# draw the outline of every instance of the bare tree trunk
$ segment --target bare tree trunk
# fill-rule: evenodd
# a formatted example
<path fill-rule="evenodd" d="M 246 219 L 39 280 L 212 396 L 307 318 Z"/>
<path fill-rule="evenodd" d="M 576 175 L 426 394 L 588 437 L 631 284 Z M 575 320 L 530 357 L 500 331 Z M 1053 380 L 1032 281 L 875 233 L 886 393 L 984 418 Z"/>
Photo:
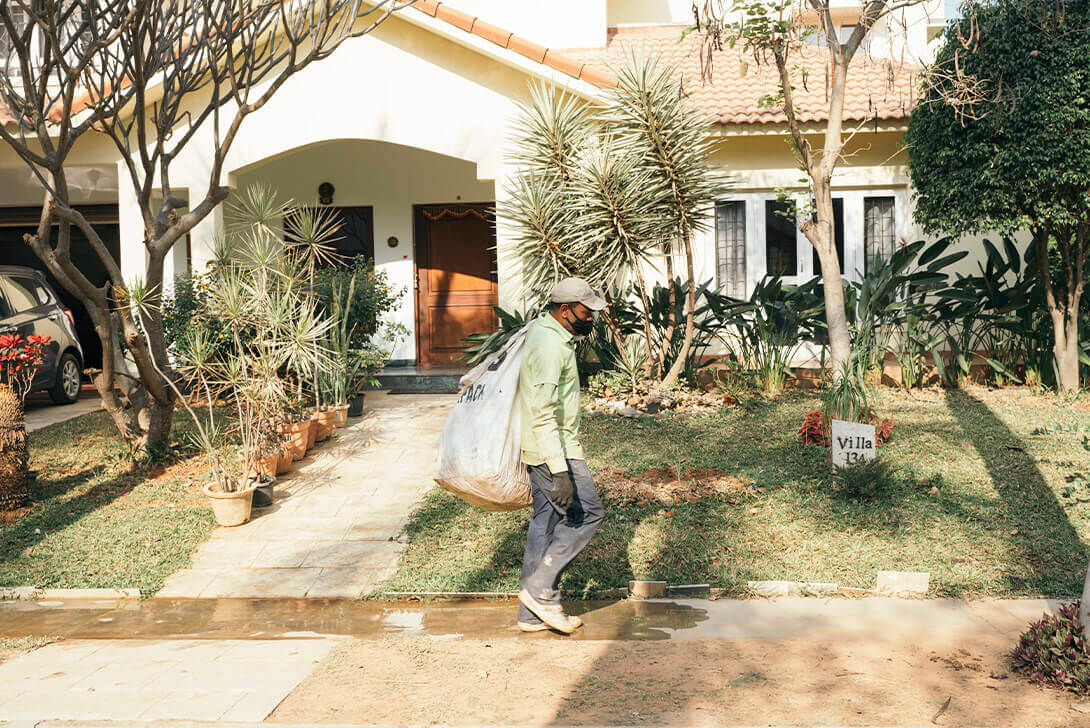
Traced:
<path fill-rule="evenodd" d="M 1073 235 L 1073 242 L 1063 230 L 1055 233 L 1061 239 L 1060 244 L 1066 275 L 1065 291 L 1058 292 L 1053 284 L 1048 247 L 1052 231 L 1042 228 L 1034 232 L 1038 270 L 1044 290 L 1046 307 L 1052 322 L 1054 335 L 1054 355 L 1057 372 L 1059 390 L 1063 392 L 1074 392 L 1080 387 L 1080 354 L 1079 309 L 1083 288 L 1083 270 L 1085 266 L 1085 233 L 1082 229 Z M 1076 247 L 1072 251 L 1072 241 Z"/>
<path fill-rule="evenodd" d="M 689 353 L 694 335 L 695 321 L 695 278 L 691 237 L 690 233 L 687 229 L 682 231 L 688 280 L 687 295 L 687 307 L 684 339 L 678 354 L 669 371 L 663 380 L 663 386 L 671 386 L 677 379 L 684 367 Z"/>
<path fill-rule="evenodd" d="M 817 221 L 805 220 L 800 227 L 817 252 L 821 268 L 830 352 L 830 362 L 834 380 L 841 377 L 851 355 L 850 329 L 847 320 L 841 270 L 835 243 L 833 206 L 830 188 L 827 183 L 814 184 L 816 213 Z"/>

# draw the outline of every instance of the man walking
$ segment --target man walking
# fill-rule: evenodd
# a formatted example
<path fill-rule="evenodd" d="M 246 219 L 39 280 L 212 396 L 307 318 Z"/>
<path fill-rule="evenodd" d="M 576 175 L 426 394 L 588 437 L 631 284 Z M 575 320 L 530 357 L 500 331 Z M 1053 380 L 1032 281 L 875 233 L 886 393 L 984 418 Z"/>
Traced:
<path fill-rule="evenodd" d="M 595 313 L 605 307 L 605 302 L 583 279 L 566 278 L 552 289 L 549 308 L 531 325 L 524 343 L 519 383 L 519 393 L 522 428 L 522 460 L 529 470 L 533 500 L 533 513 L 529 527 L 520 582 L 520 605 L 518 623 L 522 631 L 541 631 L 551 628 L 569 635 L 583 623 L 579 618 L 566 615 L 560 605 L 559 581 L 563 572 L 586 546 L 604 518 L 604 508 L 594 484 L 579 441 L 580 389 L 573 338 L 591 333 Z"/>

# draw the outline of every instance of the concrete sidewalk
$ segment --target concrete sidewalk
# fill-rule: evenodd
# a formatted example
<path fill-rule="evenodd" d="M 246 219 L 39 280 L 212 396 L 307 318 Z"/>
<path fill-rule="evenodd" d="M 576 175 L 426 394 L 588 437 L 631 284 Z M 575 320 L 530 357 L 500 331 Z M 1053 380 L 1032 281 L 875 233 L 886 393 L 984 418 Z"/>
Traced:
<path fill-rule="evenodd" d="M 422 644 L 495 648 L 484 652 L 511 653 L 516 663 L 545 658 L 557 650 L 600 655 L 612 645 L 667 644 L 672 650 L 705 649 L 707 645 L 765 644 L 777 655 L 785 644 L 819 653 L 837 649 L 862 649 L 892 656 L 934 649 L 944 654 L 958 646 L 990 645 L 1000 652 L 1011 647 L 1028 623 L 1058 608 L 1059 602 L 1040 600 L 996 600 L 992 601 L 786 598 L 777 600 L 672 600 L 586 605 L 581 610 L 587 626 L 572 640 L 547 633 L 524 635 L 515 629 L 513 604 L 454 604 L 416 605 L 345 602 L 336 605 L 337 620 L 315 602 L 312 623 L 303 617 L 311 608 L 306 602 L 258 600 L 249 609 L 239 600 L 208 601 L 209 609 L 170 622 L 168 602 L 148 602 L 114 607 L 61 608 L 48 604 L 0 603 L 0 624 L 19 625 L 32 634 L 35 614 L 41 631 L 64 635 L 66 623 L 80 625 L 67 634 L 86 635 L 113 625 L 133 639 L 63 639 L 0 665 L 0 721 L 73 720 L 143 721 L 154 720 L 261 721 L 280 705 L 286 713 L 277 720 L 306 722 L 305 711 L 293 707 L 302 689 L 311 705 L 326 699 L 320 692 L 342 686 L 332 699 L 351 707 L 357 691 L 318 674 L 323 670 L 351 669 L 352 663 L 330 655 L 338 645 L 360 644 L 359 653 L 384 661 Z M 438 651 L 433 664 L 412 669 L 432 669 L 454 681 L 468 678 L 444 666 Z M 262 639 L 219 639 L 214 636 L 246 634 L 246 630 Z M 402 690 L 410 690 L 422 677 L 407 675 Z M 280 618 L 292 612 L 301 615 L 293 621 Z M 466 688 L 451 686 L 461 695 Z"/>
<path fill-rule="evenodd" d="M 365 403 L 365 415 L 312 452 L 303 463 L 277 481 L 273 507 L 254 511 L 253 520 L 239 527 L 221 528 L 195 553 L 190 567 L 171 576 L 157 596 L 168 598 L 358 598 L 392 575 L 404 545 L 396 541 L 414 505 L 432 486 L 439 433 L 456 398 L 450 395 L 389 395 L 383 392 L 368 392 Z"/>
<path fill-rule="evenodd" d="M 55 405 L 46 397 L 35 395 L 30 396 L 24 405 L 24 418 L 28 432 L 32 432 L 54 424 L 60 423 L 88 413 L 100 411 L 102 407 L 102 401 L 94 387 L 84 387 L 81 397 L 77 402 L 69 405 Z"/>

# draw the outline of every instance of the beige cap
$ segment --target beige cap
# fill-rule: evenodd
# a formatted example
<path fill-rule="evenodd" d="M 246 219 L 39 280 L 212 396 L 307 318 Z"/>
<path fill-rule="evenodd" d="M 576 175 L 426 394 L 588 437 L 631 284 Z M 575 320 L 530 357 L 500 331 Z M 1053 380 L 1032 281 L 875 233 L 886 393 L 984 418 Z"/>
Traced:
<path fill-rule="evenodd" d="M 595 292 L 585 280 L 578 278 L 570 277 L 562 280 L 555 285 L 550 294 L 550 302 L 555 303 L 580 303 L 593 311 L 602 310 L 606 305 L 606 301 Z"/>

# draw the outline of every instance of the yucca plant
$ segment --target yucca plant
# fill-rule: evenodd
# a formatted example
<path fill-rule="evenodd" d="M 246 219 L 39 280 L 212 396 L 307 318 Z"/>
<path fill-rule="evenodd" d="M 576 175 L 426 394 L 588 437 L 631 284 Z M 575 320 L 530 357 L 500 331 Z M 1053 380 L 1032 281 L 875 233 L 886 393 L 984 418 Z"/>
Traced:
<path fill-rule="evenodd" d="M 287 209 L 264 189 L 245 191 L 237 204 L 228 207 L 228 226 L 215 245 L 213 274 L 215 281 L 205 314 L 222 322 L 231 335 L 230 346 L 219 349 L 208 338 L 206 327 L 192 327 L 179 348 L 179 371 L 189 382 L 191 391 L 207 403 L 208 419 L 201 418 L 186 404 L 196 424 L 198 443 L 209 458 L 215 482 L 221 492 L 234 492 L 243 486 L 223 454 L 223 437 L 228 423 L 244 454 L 252 458 L 262 457 L 278 446 L 277 426 L 298 403 L 300 383 L 313 372 L 330 370 L 334 356 L 327 346 L 334 326 L 330 319 L 320 314 L 313 296 L 308 294 L 309 271 L 284 240 L 276 215 Z M 217 401 L 227 406 L 221 413 L 216 408 Z"/>
<path fill-rule="evenodd" d="M 564 276 L 580 276 L 604 292 L 608 301 L 618 303 L 630 294 L 638 304 L 645 373 L 669 385 L 685 369 L 696 330 L 696 284 L 693 278 L 692 237 L 706 226 L 708 211 L 721 185 L 707 161 L 711 151 L 708 121 L 687 105 L 676 75 L 668 68 L 634 57 L 618 72 L 619 84 L 597 106 L 544 86 L 534 86 L 531 101 L 521 112 L 508 157 L 519 170 L 498 212 L 513 224 L 514 242 L 500 254 L 513 257 L 523 270 L 524 297 L 532 310 L 540 308 L 549 289 Z M 657 268 L 674 281 L 674 255 L 685 260 L 685 306 L 678 315 L 673 287 L 668 287 L 667 325 L 661 337 L 655 334 L 651 318 L 651 287 L 647 276 Z M 616 357 L 627 357 L 623 324 L 608 311 L 603 322 Z M 685 319 L 680 347 L 669 350 L 679 318 Z"/>

